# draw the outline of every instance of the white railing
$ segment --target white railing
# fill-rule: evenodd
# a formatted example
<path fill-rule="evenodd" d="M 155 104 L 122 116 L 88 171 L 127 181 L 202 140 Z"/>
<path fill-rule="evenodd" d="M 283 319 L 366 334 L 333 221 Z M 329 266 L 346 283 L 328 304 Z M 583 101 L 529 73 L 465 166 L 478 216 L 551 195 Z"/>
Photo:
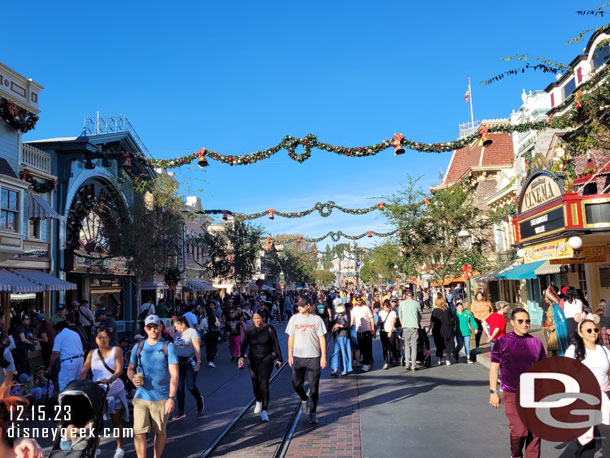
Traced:
<path fill-rule="evenodd" d="M 50 174 L 51 174 L 51 156 L 47 153 L 39 149 L 24 143 L 22 146 L 22 164 L 25 168 L 29 168 L 33 169 Z"/>
<path fill-rule="evenodd" d="M 459 126 L 459 132 L 460 138 L 466 137 L 476 132 L 480 124 L 480 121 L 473 121 L 475 122 L 460 123 Z"/>

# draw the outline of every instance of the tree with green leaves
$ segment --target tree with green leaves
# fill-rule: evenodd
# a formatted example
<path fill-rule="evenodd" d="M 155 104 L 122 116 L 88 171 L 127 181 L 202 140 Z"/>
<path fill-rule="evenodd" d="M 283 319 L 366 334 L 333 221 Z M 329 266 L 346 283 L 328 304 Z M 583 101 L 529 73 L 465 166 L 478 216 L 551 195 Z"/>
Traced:
<path fill-rule="evenodd" d="M 314 270 L 314 277 L 316 284 L 320 287 L 327 287 L 333 285 L 336 280 L 336 275 L 329 270 L 325 269 Z"/>
<path fill-rule="evenodd" d="M 150 279 L 156 273 L 165 275 L 166 279 L 176 281 L 177 266 L 169 265 L 170 258 L 177 254 L 184 224 L 182 209 L 184 203 L 178 192 L 178 183 L 170 176 L 163 174 L 154 178 L 136 179 L 121 184 L 124 195 L 131 196 L 129 210 L 113 224 L 104 224 L 103 233 L 110 243 L 112 252 L 125 258 L 128 271 L 135 277 L 136 290 L 140 291 L 143 281 Z M 138 308 L 141 302 L 138 296 L 137 302 Z"/>
<path fill-rule="evenodd" d="M 371 249 L 367 250 L 362 268 L 360 270 L 360 278 L 366 283 L 370 285 L 376 285 L 394 281 L 398 272 L 395 267 L 402 263 L 400 252 L 400 248 L 396 240 L 390 240 Z"/>
<path fill-rule="evenodd" d="M 228 226 L 225 233 L 228 243 L 228 252 L 231 260 L 232 268 L 227 275 L 227 278 L 234 280 L 240 290 L 251 280 L 256 270 L 256 262 L 260 254 L 262 248 L 261 241 L 263 230 L 261 226 L 237 220 Z"/>
<path fill-rule="evenodd" d="M 398 243 L 401 254 L 396 264 L 407 277 L 416 273 L 431 275 L 440 284 L 444 284 L 446 279 L 463 275 L 461 269 L 464 264 L 471 264 L 474 270 L 481 271 L 488 267 L 488 262 L 484 255 L 490 248 L 490 231 L 492 223 L 477 205 L 476 196 L 467 182 L 437 188 L 432 196 L 428 198 L 421 189 L 417 187 L 417 181 L 409 177 L 407 185 L 400 191 L 389 197 L 386 214 L 391 222 L 399 227 Z M 460 231 L 468 231 L 471 237 L 471 249 L 465 250 L 460 247 L 457 236 Z"/>

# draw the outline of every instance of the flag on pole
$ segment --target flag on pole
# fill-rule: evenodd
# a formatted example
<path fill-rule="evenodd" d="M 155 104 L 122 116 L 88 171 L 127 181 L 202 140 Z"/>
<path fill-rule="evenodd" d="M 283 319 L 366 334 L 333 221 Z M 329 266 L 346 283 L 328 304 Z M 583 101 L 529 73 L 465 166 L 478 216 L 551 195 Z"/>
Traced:
<path fill-rule="evenodd" d="M 467 90 L 464 97 L 466 105 L 467 104 L 468 104 L 470 100 L 470 85 L 467 89 Z"/>

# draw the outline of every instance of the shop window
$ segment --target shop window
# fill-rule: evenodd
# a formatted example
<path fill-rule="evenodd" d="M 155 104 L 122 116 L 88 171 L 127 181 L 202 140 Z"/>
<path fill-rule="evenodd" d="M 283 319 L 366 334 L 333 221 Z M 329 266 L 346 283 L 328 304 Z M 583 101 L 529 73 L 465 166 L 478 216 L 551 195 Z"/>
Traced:
<path fill-rule="evenodd" d="M 602 48 L 595 49 L 593 56 L 593 66 L 595 70 L 606 64 L 610 56 L 610 44 L 606 43 Z"/>
<path fill-rule="evenodd" d="M 574 91 L 576 87 L 576 83 L 574 78 L 573 77 L 568 80 L 568 81 L 563 87 L 564 95 L 564 99 L 568 97 Z"/>
<path fill-rule="evenodd" d="M 28 239 L 35 239 L 40 240 L 41 238 L 41 220 L 37 218 L 36 219 L 32 219 L 28 220 Z"/>
<path fill-rule="evenodd" d="M 19 192 L 4 187 L 1 191 L 1 197 L 0 229 L 13 232 L 19 232 Z"/>

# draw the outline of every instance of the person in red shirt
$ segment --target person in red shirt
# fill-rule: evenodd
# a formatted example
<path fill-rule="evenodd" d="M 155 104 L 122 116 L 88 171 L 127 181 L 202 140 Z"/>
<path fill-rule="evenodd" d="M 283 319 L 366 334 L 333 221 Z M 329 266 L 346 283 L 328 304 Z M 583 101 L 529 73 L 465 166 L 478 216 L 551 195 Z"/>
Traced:
<path fill-rule="evenodd" d="M 505 314 L 507 314 L 509 309 L 509 304 L 504 301 L 499 301 L 495 303 L 496 313 L 492 313 L 485 321 L 489 326 L 489 331 L 490 335 L 487 338 L 487 342 L 490 343 L 492 349 L 497 338 L 498 338 L 506 334 L 506 321 Z"/>

